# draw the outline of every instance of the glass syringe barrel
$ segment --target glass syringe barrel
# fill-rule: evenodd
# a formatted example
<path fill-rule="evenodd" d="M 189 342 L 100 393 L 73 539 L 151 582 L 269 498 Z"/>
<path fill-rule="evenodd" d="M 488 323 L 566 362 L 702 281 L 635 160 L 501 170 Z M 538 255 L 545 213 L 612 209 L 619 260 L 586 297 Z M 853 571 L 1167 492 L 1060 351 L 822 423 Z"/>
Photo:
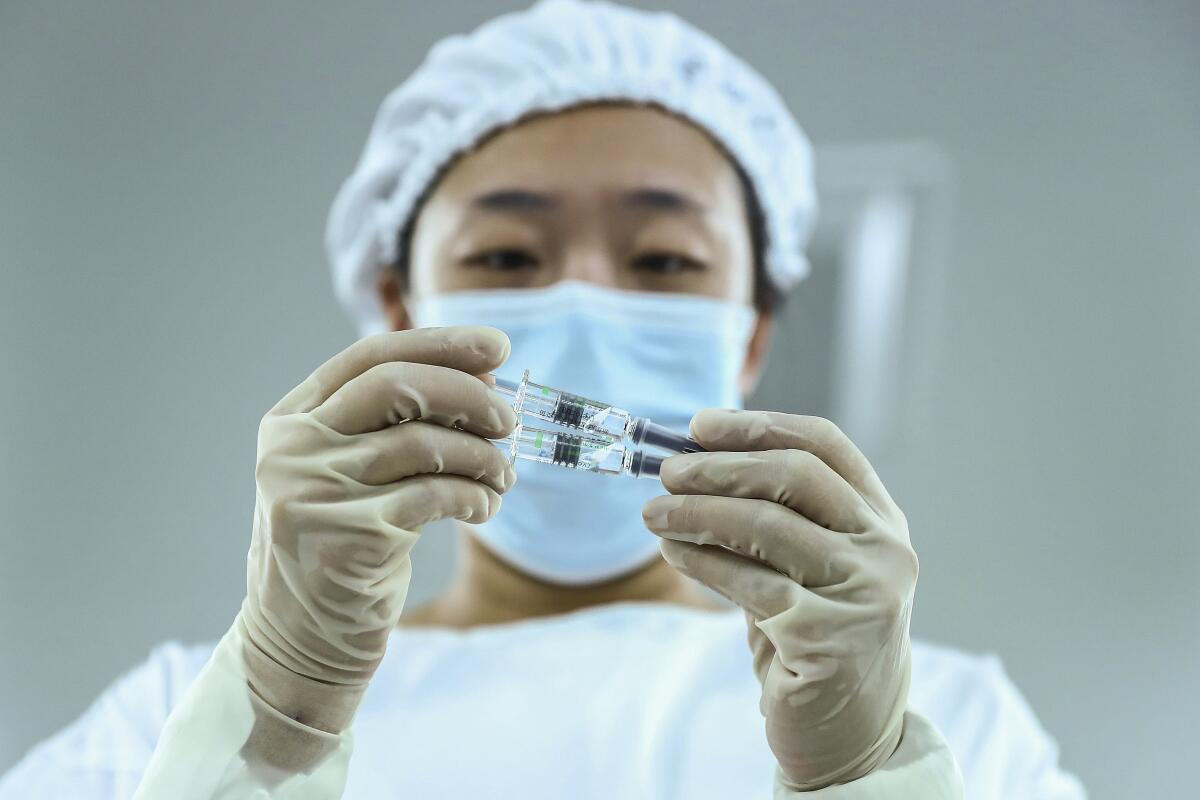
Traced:
<path fill-rule="evenodd" d="M 620 439 L 628 439 L 635 445 L 646 445 L 677 453 L 700 452 L 704 449 L 691 438 L 642 417 L 634 416 L 624 409 L 532 382 L 527 369 L 518 383 L 497 377 L 496 389 L 514 398 L 514 409 L 519 416 L 523 413 L 561 426 Z"/>
<path fill-rule="evenodd" d="M 515 398 L 514 410 L 554 424 L 620 439 L 631 433 L 634 421 L 626 411 L 603 403 L 536 383 L 530 380 L 527 369 L 519 382 L 515 382 L 496 377 L 496 389 Z"/>
<path fill-rule="evenodd" d="M 662 458 L 626 447 L 620 442 L 607 437 L 583 435 L 567 431 L 558 431 L 519 424 L 513 433 L 504 439 L 495 440 L 495 445 L 508 448 L 510 462 L 520 459 L 555 465 L 564 468 L 609 475 L 626 474 L 636 477 L 658 477 Z"/>

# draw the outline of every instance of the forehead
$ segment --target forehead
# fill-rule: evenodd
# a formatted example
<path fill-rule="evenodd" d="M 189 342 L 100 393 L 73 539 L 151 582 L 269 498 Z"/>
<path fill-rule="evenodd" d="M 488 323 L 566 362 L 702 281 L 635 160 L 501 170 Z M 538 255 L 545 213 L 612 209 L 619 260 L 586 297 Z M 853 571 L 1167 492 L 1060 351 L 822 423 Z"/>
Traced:
<path fill-rule="evenodd" d="M 668 189 L 692 196 L 714 211 L 728 209 L 735 212 L 741 209 L 740 185 L 732 162 L 712 139 L 693 124 L 654 107 L 608 104 L 582 107 L 533 117 L 499 132 L 456 161 L 444 175 L 429 200 L 429 204 L 456 203 L 495 189 L 517 187 L 567 196 L 621 191 L 640 186 Z"/>

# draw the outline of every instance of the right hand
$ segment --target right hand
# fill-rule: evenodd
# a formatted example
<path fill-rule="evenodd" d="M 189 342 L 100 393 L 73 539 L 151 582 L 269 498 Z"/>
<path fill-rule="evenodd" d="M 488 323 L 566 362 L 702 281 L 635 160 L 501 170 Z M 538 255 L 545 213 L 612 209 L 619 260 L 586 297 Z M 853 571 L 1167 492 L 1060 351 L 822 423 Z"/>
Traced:
<path fill-rule="evenodd" d="M 259 427 L 254 528 L 248 559 L 247 592 L 239 617 L 245 642 L 243 653 L 249 683 L 260 698 L 291 719 L 334 734 L 347 727 L 368 682 L 383 657 L 388 637 L 401 615 L 411 573 L 409 554 L 422 524 L 449 517 L 477 524 L 493 517 L 516 476 L 501 450 L 486 439 L 508 436 L 517 422 L 512 408 L 479 377 L 502 365 L 511 351 L 504 333 L 487 327 L 451 327 L 386 333 L 359 341 L 321 366 L 266 414 Z"/>

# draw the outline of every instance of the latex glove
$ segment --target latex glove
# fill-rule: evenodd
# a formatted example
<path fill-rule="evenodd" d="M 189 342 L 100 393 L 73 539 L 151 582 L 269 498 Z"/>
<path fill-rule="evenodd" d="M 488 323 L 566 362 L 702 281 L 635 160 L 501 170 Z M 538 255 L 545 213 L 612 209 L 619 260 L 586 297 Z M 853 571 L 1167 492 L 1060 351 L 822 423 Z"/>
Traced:
<path fill-rule="evenodd" d="M 361 340 L 324 364 L 269 411 L 259 427 L 256 508 L 247 572 L 247 594 L 240 613 L 246 675 L 255 694 L 286 717 L 316 729 L 336 733 L 348 725 L 401 614 L 410 578 L 409 554 L 422 524 L 448 517 L 479 524 L 494 515 L 515 474 L 498 448 L 484 438 L 506 436 L 517 422 L 511 407 L 479 377 L 502 364 L 510 352 L 507 337 L 495 328 L 453 327 L 388 333 Z M 289 733 L 264 718 L 254 736 L 282 767 L 309 759 L 301 751 L 288 752 Z"/>
<path fill-rule="evenodd" d="M 343 795 L 352 748 L 349 724 L 402 611 L 411 572 L 409 554 L 422 524 L 445 517 L 480 523 L 494 515 L 515 477 L 502 452 L 483 437 L 505 437 L 517 423 L 511 407 L 479 377 L 502 364 L 510 351 L 506 335 L 489 327 L 455 327 L 389 333 L 361 340 L 324 364 L 266 414 L 259 427 L 256 506 L 247 573 L 247 594 L 236 620 L 167 719 L 134 800 L 334 800 Z"/>
<path fill-rule="evenodd" d="M 755 670 L 762 685 L 761 708 L 768 738 L 786 789 L 806 791 L 858 779 L 888 761 L 901 739 L 910 675 L 909 618 L 918 569 L 905 519 L 864 456 L 834 424 L 822 418 L 753 411 L 705 410 L 692 418 L 691 435 L 710 452 L 672 456 L 662 464 L 661 481 L 671 495 L 653 499 L 643 509 L 646 526 L 664 538 L 660 548 L 666 560 L 683 573 L 705 584 L 745 609 Z"/>

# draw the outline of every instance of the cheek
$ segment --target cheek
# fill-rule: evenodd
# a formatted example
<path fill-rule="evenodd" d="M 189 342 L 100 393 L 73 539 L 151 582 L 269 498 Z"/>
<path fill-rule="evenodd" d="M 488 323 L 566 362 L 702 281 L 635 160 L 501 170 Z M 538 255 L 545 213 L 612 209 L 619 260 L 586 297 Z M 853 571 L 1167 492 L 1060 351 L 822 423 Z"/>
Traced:
<path fill-rule="evenodd" d="M 753 300 L 754 274 L 753 255 L 748 233 L 742 228 L 728 230 L 722 246 L 723 254 L 720 266 L 721 292 L 723 297 L 732 301 L 749 304 Z"/>
<path fill-rule="evenodd" d="M 408 245 L 408 265 L 407 286 L 410 296 L 417 298 L 463 287 L 456 286 L 456 270 L 451 269 L 452 249 L 452 221 L 435 206 L 424 209 L 419 215 Z"/>
<path fill-rule="evenodd" d="M 713 297 L 738 303 L 749 303 L 752 295 L 752 282 L 746 266 L 740 258 L 732 254 L 727 254 L 715 260 L 710 270 L 698 276 L 689 278 L 695 282 L 695 291 Z"/>
<path fill-rule="evenodd" d="M 752 303 L 755 278 L 752 239 L 747 210 L 736 180 L 731 176 L 708 194 L 704 201 L 709 208 L 703 221 L 709 232 L 715 256 L 709 276 L 705 278 L 708 293 L 733 302 L 748 304 Z"/>

